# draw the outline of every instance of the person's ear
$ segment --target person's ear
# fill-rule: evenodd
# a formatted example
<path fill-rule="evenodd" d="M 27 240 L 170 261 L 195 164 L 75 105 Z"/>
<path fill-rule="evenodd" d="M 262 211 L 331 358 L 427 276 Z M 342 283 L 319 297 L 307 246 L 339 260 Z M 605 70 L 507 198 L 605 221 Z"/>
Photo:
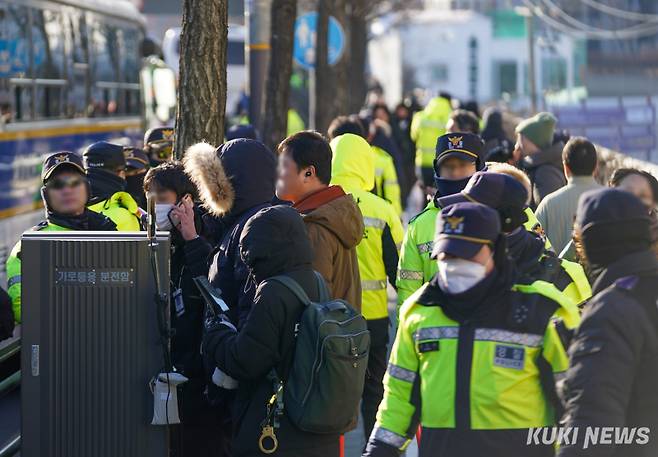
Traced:
<path fill-rule="evenodd" d="M 314 166 L 311 166 L 305 169 L 304 176 L 305 178 L 309 178 L 315 175 L 315 170 Z"/>

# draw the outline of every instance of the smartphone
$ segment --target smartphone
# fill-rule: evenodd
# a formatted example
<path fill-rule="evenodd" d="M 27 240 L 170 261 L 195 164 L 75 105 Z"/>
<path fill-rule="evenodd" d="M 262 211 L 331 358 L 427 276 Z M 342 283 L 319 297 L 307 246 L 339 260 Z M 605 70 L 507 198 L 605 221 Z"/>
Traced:
<path fill-rule="evenodd" d="M 193 280 L 200 292 L 205 302 L 208 309 L 213 316 L 217 316 L 221 313 L 225 314 L 229 312 L 229 309 L 227 305 L 221 297 L 221 292 L 210 284 L 208 280 L 205 276 L 196 276 Z"/>

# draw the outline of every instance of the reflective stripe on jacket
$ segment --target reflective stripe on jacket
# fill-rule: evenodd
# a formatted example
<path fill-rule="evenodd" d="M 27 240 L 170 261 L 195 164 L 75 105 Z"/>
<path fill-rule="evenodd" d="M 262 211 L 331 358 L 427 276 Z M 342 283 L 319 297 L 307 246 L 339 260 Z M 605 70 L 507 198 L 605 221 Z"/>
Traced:
<path fill-rule="evenodd" d="M 491 449 L 517 449 L 524 444 L 528 427 L 554 426 L 556 419 L 552 405 L 547 399 L 542 381 L 546 375 L 554 383 L 567 370 L 569 363 L 565 347 L 556 327 L 558 321 L 571 330 L 579 324 L 578 308 L 549 283 L 538 281 L 530 285 L 514 286 L 504 300 L 505 306 L 496 305 L 496 310 L 463 325 L 447 317 L 438 303 L 425 302 L 425 290 L 432 284 L 426 284 L 403 305 L 400 311 L 400 325 L 391 353 L 389 366 L 384 380 L 385 392 L 377 417 L 377 424 L 369 440 L 386 444 L 402 451 L 413 437 L 419 424 L 423 427 L 420 455 L 492 455 Z M 479 450 L 478 454 L 463 454 L 458 450 L 475 445 Z M 505 443 L 510 435 L 522 437 L 521 443 Z M 527 309 L 525 315 L 518 317 L 518 309 Z M 470 438 L 468 443 L 463 443 L 463 438 Z M 505 455 L 520 455 L 509 452 Z M 500 432 L 509 431 L 509 435 Z"/>

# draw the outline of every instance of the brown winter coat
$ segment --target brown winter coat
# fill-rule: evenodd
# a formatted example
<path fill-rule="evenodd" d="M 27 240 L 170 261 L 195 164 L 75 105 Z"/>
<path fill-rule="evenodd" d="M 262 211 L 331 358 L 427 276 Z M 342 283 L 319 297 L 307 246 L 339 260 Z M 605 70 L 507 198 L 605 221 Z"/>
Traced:
<path fill-rule="evenodd" d="M 305 214 L 302 214 L 315 256 L 312 265 L 315 270 L 322 274 L 326 281 L 333 298 L 344 299 L 359 311 L 361 310 L 361 294 L 360 277 L 356 252 L 356 246 L 361 241 L 364 232 L 363 217 L 356 203 L 351 195 L 342 195 Z"/>

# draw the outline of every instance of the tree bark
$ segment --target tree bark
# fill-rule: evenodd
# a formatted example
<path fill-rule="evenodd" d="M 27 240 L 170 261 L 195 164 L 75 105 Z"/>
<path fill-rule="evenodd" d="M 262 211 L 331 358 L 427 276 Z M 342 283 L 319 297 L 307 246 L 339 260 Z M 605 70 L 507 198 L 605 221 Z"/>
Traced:
<path fill-rule="evenodd" d="M 226 79 L 226 55 L 228 24 L 227 0 L 184 0 L 183 5 L 182 30 L 180 37 L 179 91 L 174 152 L 177 158 L 181 158 L 188 146 L 202 140 L 214 145 L 220 145 L 224 139 L 224 124 L 227 86 Z"/>
<path fill-rule="evenodd" d="M 292 60 L 294 41 L 294 26 L 297 8 L 297 0 L 273 0 L 271 11 L 271 22 L 270 57 L 266 90 L 263 111 L 263 138 L 266 145 L 274 151 L 279 143 L 287 136 L 287 115 L 289 106 L 290 79 L 292 72 Z"/>
<path fill-rule="evenodd" d="M 316 130 L 325 133 L 330 123 L 336 116 L 349 113 L 348 94 L 348 61 L 347 56 L 350 43 L 346 40 L 344 53 L 335 65 L 331 66 L 328 63 L 328 25 L 329 15 L 332 14 L 346 31 L 346 0 L 318 0 L 318 15 L 316 53 L 316 88 L 315 92 L 316 100 Z"/>
<path fill-rule="evenodd" d="M 367 51 L 368 29 L 367 15 L 369 11 L 369 6 L 375 7 L 372 1 L 364 0 L 353 0 L 349 18 L 349 47 L 350 51 L 349 58 L 349 108 L 350 112 L 355 113 L 359 111 L 364 104 L 367 93 L 366 66 Z"/>

